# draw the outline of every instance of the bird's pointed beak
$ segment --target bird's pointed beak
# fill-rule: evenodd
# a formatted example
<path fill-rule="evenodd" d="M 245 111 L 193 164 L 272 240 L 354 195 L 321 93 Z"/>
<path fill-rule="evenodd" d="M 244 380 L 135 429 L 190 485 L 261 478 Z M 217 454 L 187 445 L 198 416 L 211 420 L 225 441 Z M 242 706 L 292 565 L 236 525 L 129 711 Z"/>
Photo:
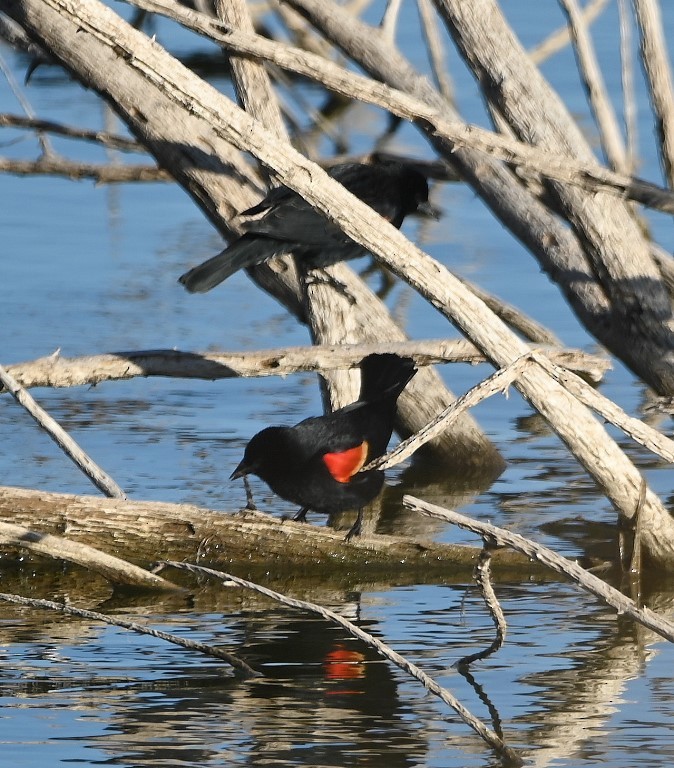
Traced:
<path fill-rule="evenodd" d="M 249 467 L 245 464 L 245 460 L 242 460 L 230 476 L 230 481 L 238 479 L 246 476 L 250 471 Z"/>
<path fill-rule="evenodd" d="M 425 218 L 429 218 L 437 220 L 441 218 L 443 212 L 442 209 L 434 205 L 428 201 L 419 204 L 415 213 L 419 216 Z"/>

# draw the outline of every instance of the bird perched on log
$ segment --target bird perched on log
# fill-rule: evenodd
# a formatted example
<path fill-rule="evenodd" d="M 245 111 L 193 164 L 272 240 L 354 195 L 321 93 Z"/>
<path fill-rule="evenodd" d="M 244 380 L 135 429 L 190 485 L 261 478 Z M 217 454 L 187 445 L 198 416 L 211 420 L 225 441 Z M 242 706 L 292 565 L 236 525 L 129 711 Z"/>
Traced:
<path fill-rule="evenodd" d="M 245 222 L 245 233 L 220 253 L 183 274 L 179 280 L 189 292 L 207 292 L 239 270 L 259 264 L 275 256 L 287 253 L 306 260 L 317 266 L 322 266 L 363 255 L 366 251 L 295 192 L 283 185 L 272 189 L 260 203 L 242 212 L 243 216 L 258 217 Z M 428 185 L 426 176 L 409 163 L 386 160 L 371 164 L 347 163 L 336 165 L 328 172 L 332 177 L 399 229 L 406 215 L 417 212 L 423 215 L 435 216 L 434 208 L 428 204 Z"/>
<path fill-rule="evenodd" d="M 245 478 L 249 474 L 256 474 L 279 496 L 302 507 L 293 520 L 304 521 L 308 510 L 329 514 L 358 509 L 356 521 L 345 537 L 347 541 L 361 533 L 363 507 L 378 496 L 384 484 L 384 472 L 376 469 L 359 471 L 372 460 L 384 454 L 392 433 L 397 399 L 416 371 L 413 360 L 393 354 L 370 354 L 361 363 L 361 389 L 358 401 L 325 415 L 306 419 L 294 426 L 271 426 L 257 433 L 248 443 L 242 460 L 229 479 Z"/>

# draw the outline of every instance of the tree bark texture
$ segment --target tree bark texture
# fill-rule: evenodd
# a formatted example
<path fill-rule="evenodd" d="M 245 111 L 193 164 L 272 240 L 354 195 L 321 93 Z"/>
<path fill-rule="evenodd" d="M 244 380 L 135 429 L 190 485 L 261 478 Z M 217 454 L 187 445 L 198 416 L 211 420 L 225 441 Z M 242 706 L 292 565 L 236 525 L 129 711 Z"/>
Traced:
<path fill-rule="evenodd" d="M 610 337 L 596 336 L 659 393 L 673 392 L 674 388 L 674 322 L 671 298 L 635 216 L 627 204 L 603 193 L 592 194 L 574 186 L 550 180 L 545 186 L 572 227 L 583 249 L 584 257 L 610 304 Z M 456 43 L 479 82 L 487 100 L 498 109 L 520 140 L 591 163 L 596 162 L 589 145 L 563 103 L 531 61 L 505 20 L 495 0 L 435 0 Z"/>
<path fill-rule="evenodd" d="M 428 572 L 438 574 L 462 567 L 473 567 L 480 548 L 437 544 L 430 541 L 386 536 L 358 537 L 346 543 L 342 532 L 305 523 L 296 523 L 258 512 L 228 514 L 190 505 L 107 499 L 89 496 L 78 496 L 0 486 L 0 519 L 15 525 L 39 529 L 46 534 L 66 535 L 70 541 L 96 547 L 112 555 L 145 565 L 165 559 L 202 563 L 225 569 L 235 567 L 240 574 L 261 571 L 301 574 L 321 571 L 340 573 L 352 571 L 362 574 Z M 497 565 L 537 574 L 543 573 L 526 558 L 505 550 L 495 554 Z"/>

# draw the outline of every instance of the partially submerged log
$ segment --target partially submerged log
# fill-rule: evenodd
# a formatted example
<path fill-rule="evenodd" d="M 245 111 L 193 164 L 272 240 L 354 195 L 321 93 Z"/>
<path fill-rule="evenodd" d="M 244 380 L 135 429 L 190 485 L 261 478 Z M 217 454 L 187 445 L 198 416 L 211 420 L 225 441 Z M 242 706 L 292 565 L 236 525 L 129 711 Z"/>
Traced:
<path fill-rule="evenodd" d="M 286 576 L 291 572 L 299 574 L 322 571 L 328 574 L 350 572 L 360 574 L 382 572 L 406 574 L 420 571 L 437 576 L 464 568 L 467 574 L 477 560 L 479 548 L 384 536 L 362 536 L 345 544 L 344 533 L 327 528 L 287 521 L 260 512 L 234 513 L 219 512 L 191 505 L 112 499 L 45 492 L 4 486 L 0 488 L 0 520 L 63 536 L 144 565 L 166 559 L 196 562 L 246 573 L 263 571 L 273 576 L 275 570 Z M 494 567 L 541 575 L 542 569 L 519 554 L 503 550 L 494 555 Z"/>

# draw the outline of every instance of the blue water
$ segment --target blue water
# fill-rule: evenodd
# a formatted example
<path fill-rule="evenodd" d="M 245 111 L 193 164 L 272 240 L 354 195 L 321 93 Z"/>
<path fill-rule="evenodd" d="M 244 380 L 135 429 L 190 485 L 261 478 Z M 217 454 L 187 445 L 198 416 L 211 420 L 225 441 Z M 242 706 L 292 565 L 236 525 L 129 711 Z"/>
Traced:
<path fill-rule="evenodd" d="M 337 628 L 257 598 L 204 585 L 192 601 L 113 599 L 102 586 L 87 592 L 73 570 L 30 565 L 18 580 L 13 570 L 0 572 L 0 581 L 35 597 L 68 597 L 178 633 L 233 649 L 266 674 L 260 682 L 235 681 L 223 664 L 117 629 L 0 604 L 0 746 L 7 765 L 250 765 L 487 766 L 497 761 L 446 706 Z M 307 332 L 241 274 L 206 296 L 189 296 L 177 283 L 178 274 L 218 250 L 221 240 L 183 192 L 168 184 L 103 186 L 52 178 L 22 178 L 0 175 L 1 274 L 0 285 L 0 360 L 7 364 L 60 352 L 66 356 L 155 348 L 239 350 L 306 344 Z M 492 624 L 472 584 L 448 574 L 445 584 L 297 586 L 302 595 L 345 613 L 427 670 L 485 721 L 496 710 L 509 743 L 523 749 L 531 766 L 668 765 L 673 748 L 672 648 L 564 583 L 502 583 L 497 587 L 510 625 L 504 648 L 472 671 L 485 692 L 482 699 L 451 665 L 492 640 Z M 235 509 L 243 502 L 242 487 L 226 481 L 250 435 L 272 422 L 293 422 L 321 410 L 314 376 L 207 382 L 147 379 L 74 390 L 35 390 L 34 395 L 132 497 Z M 535 538 L 570 556 L 610 557 L 614 551 L 614 512 L 566 450 L 516 393 L 489 399 L 474 414 L 507 461 L 506 472 L 487 489 L 462 489 L 404 468 L 389 473 L 388 505 L 379 529 L 432 535 L 438 540 L 476 543 L 471 536 L 402 513 L 396 500 L 407 490 Z M 558 293 L 525 251 L 463 185 L 436 185 L 431 198 L 445 211 L 440 222 L 406 221 L 405 232 L 437 259 L 551 327 L 570 346 L 597 349 Z M 0 483 L 56 491 L 93 494 L 91 486 L 12 400 L 0 400 Z M 81 89 L 53 68 L 41 68 L 24 91 L 39 117 L 97 128 L 111 121 L 94 95 Z M 397 284 L 387 301 L 412 338 L 455 337 L 457 332 L 405 286 Z M 563 21 L 557 3 L 508 1 L 503 9 L 527 45 L 533 45 Z M 592 136 L 592 126 L 569 49 L 541 67 Z M 381 113 L 356 106 L 338 125 L 354 153 L 366 150 L 385 123 Z M 616 102 L 620 81 L 616 58 L 616 11 L 612 4 L 594 30 L 599 55 Z M 489 124 L 471 78 L 450 48 L 447 56 L 461 111 L 470 121 Z M 659 181 L 647 96 L 637 67 L 641 176 Z M 645 389 L 617 363 L 600 390 L 638 416 Z M 213 51 L 212 45 L 160 21 L 155 28 L 161 42 L 181 54 Z M 636 462 L 648 466 L 648 482 L 666 499 L 671 498 L 671 473 L 638 448 L 629 448 Z M 490 373 L 488 366 L 456 366 L 440 370 L 453 391 L 462 392 Z M 2 156 L 35 159 L 38 144 L 23 132 L 2 131 Z M 403 44 L 416 66 L 424 66 L 413 4 L 404 4 Z M 56 149 L 76 159 L 105 163 L 112 156 L 94 147 L 53 139 Z M 387 149 L 430 158 L 422 137 L 406 126 Z M 665 249 L 673 246 L 670 218 L 649 214 L 649 224 Z M 671 584 L 646 591 L 658 610 L 672 614 Z M 256 484 L 257 501 L 276 514 L 290 509 Z M 20 81 L 27 62 L 4 47 L 2 53 Z M 19 112 L 15 97 L 2 81 L 0 111 Z M 663 4 L 668 38 L 674 33 L 674 6 Z M 141 159 L 112 153 L 120 163 Z M 316 92 L 307 89 L 305 96 L 319 104 Z"/>

